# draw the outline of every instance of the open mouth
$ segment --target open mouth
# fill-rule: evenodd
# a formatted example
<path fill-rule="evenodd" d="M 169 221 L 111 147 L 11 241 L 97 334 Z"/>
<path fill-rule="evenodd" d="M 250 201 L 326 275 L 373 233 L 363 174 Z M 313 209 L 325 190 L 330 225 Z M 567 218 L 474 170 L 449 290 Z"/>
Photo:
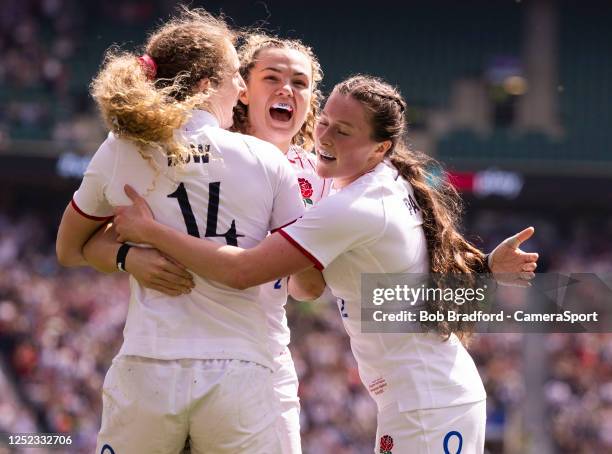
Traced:
<path fill-rule="evenodd" d="M 271 106 L 269 110 L 271 118 L 278 121 L 284 122 L 288 122 L 291 120 L 293 113 L 293 109 L 291 105 L 284 103 L 276 103 Z"/>
<path fill-rule="evenodd" d="M 327 162 L 335 161 L 336 159 L 334 156 L 323 150 L 318 150 L 317 153 L 320 158 L 324 161 L 329 161 Z"/>

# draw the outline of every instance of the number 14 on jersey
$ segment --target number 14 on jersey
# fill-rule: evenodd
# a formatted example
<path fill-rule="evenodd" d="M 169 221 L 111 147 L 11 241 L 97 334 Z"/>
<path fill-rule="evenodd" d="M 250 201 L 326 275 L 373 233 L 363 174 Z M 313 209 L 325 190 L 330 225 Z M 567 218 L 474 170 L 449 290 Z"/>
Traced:
<path fill-rule="evenodd" d="M 211 182 L 209 185 L 209 197 L 206 221 L 206 228 L 205 237 L 223 237 L 228 245 L 234 246 L 238 246 L 238 238 L 245 236 L 237 233 L 236 222 L 232 219 L 230 229 L 224 233 L 218 233 L 217 228 L 220 199 L 220 190 L 221 182 Z M 201 238 L 193 210 L 191 206 L 185 186 L 182 181 L 174 193 L 168 195 L 169 198 L 176 198 L 179 204 L 188 234 L 197 238 Z"/>

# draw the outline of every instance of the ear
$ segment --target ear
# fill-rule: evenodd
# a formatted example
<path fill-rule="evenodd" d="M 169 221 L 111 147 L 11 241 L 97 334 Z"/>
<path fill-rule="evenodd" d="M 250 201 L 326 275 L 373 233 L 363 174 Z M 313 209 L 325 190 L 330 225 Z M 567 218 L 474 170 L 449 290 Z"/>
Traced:
<path fill-rule="evenodd" d="M 202 93 L 206 93 L 210 87 L 210 79 L 208 78 L 203 78 L 198 82 L 197 87 L 197 92 Z"/>
<path fill-rule="evenodd" d="M 375 154 L 384 156 L 391 147 L 392 146 L 392 142 L 391 140 L 387 140 L 379 143 L 375 151 Z"/>
<path fill-rule="evenodd" d="M 245 89 L 241 91 L 239 95 L 239 100 L 242 104 L 247 105 L 249 104 L 248 89 Z"/>

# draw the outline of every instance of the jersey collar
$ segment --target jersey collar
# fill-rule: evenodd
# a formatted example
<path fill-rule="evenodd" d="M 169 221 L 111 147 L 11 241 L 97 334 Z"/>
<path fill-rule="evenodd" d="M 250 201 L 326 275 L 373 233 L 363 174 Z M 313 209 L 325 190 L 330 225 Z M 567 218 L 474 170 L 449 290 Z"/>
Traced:
<path fill-rule="evenodd" d="M 219 123 L 215 116 L 210 113 L 209 111 L 197 110 L 193 110 L 192 115 L 184 127 L 184 130 L 187 132 L 198 130 L 204 126 L 208 126 L 219 127 Z"/>
<path fill-rule="evenodd" d="M 398 170 L 392 163 L 389 159 L 384 159 L 382 163 L 378 165 L 384 164 L 389 170 L 390 170 L 394 180 L 397 180 L 400 175 Z"/>
<path fill-rule="evenodd" d="M 378 176 L 379 175 L 389 175 L 394 179 L 398 179 L 399 173 L 390 161 L 384 160 L 378 164 L 371 170 L 364 174 L 365 175 L 369 174 Z"/>
<path fill-rule="evenodd" d="M 332 192 L 335 193 L 340 191 L 351 186 L 363 183 L 363 181 L 370 181 L 369 178 L 376 177 L 380 175 L 387 175 L 392 177 L 390 178 L 396 179 L 398 175 L 397 171 L 390 162 L 382 161 L 369 171 L 365 173 L 352 182 L 346 186 L 340 189 L 336 188 L 332 185 Z"/>

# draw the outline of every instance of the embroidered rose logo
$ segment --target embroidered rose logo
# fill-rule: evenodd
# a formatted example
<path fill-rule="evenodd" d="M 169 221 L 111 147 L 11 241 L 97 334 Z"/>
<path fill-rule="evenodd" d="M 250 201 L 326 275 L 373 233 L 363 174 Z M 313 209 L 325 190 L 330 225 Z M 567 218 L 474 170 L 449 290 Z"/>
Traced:
<path fill-rule="evenodd" d="M 392 454 L 391 451 L 394 445 L 392 436 L 387 435 L 385 435 L 381 437 L 380 442 L 380 454 Z"/>
<path fill-rule="evenodd" d="M 313 202 L 311 198 L 313 194 L 313 190 L 312 186 L 310 182 L 304 178 L 298 178 L 298 180 L 301 192 L 305 205 L 313 205 Z"/>

